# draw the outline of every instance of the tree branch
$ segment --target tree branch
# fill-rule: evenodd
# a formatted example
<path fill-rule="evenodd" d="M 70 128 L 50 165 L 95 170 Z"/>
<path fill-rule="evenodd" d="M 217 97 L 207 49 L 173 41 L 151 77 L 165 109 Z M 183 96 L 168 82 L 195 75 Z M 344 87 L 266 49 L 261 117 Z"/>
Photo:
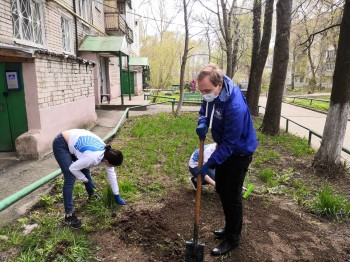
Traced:
<path fill-rule="evenodd" d="M 305 50 L 311 47 L 311 46 L 313 42 L 313 40 L 316 35 L 328 30 L 335 27 L 340 26 L 340 24 L 336 24 L 332 25 L 328 27 L 314 33 L 310 34 L 307 40 L 300 44 L 301 45 L 306 45 L 306 49 Z"/>
<path fill-rule="evenodd" d="M 209 11 L 217 15 L 217 12 L 216 12 L 209 8 L 205 5 L 203 4 L 201 0 L 198 0 L 199 3 L 205 8 Z"/>

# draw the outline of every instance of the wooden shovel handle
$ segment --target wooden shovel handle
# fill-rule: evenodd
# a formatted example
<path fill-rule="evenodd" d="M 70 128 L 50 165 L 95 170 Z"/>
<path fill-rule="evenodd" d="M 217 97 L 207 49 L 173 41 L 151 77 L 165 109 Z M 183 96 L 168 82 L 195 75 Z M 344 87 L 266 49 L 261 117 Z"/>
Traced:
<path fill-rule="evenodd" d="M 199 223 L 200 211 L 201 201 L 202 181 L 202 174 L 198 174 L 197 177 L 197 186 L 196 197 L 195 210 L 194 229 L 194 244 L 196 245 L 198 242 L 198 233 Z M 199 169 L 203 166 L 204 154 L 204 140 L 200 140 L 199 155 L 198 165 L 198 169 Z"/>

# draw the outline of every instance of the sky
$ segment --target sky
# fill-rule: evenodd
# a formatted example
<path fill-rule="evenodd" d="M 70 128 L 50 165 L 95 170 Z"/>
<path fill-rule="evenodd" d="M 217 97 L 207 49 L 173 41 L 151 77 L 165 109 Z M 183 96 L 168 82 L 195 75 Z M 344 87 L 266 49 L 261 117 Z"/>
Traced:
<path fill-rule="evenodd" d="M 147 35 L 152 35 L 156 34 L 157 30 L 157 22 L 159 25 L 161 19 L 159 13 L 159 8 L 157 8 L 157 4 L 158 0 L 133 0 L 132 2 L 133 8 L 137 14 L 141 15 L 140 20 L 145 24 L 147 24 Z M 169 27 L 169 30 L 184 32 L 185 31 L 184 22 L 183 12 L 177 10 L 182 9 L 182 0 L 166 0 L 166 8 L 162 10 L 164 16 L 163 21 L 170 21 L 172 16 L 176 16 Z M 201 32 L 205 31 L 205 26 L 199 22 L 191 21 L 190 26 L 190 35 L 197 37 L 202 37 Z M 213 14 L 199 3 L 198 0 L 194 4 L 192 12 L 193 16 L 197 16 L 204 15 L 209 16 L 209 15 L 213 16 Z M 215 9 L 215 2 L 212 0 L 202 0 L 202 3 L 205 3 L 207 7 Z M 238 0 L 237 6 L 243 7 L 249 9 L 252 7 L 247 4 L 247 1 L 242 0 Z M 152 3 L 152 7 L 154 11 L 154 16 L 152 14 L 150 7 L 150 3 Z M 244 12 L 250 12 L 245 9 L 240 9 Z M 157 21 L 153 20 L 155 15 Z"/>

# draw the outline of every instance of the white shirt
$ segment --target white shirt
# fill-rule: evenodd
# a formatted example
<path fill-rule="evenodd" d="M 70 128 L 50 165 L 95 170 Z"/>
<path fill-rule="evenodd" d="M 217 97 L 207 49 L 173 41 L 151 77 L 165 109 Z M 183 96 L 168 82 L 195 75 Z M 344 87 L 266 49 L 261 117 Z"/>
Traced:
<path fill-rule="evenodd" d="M 94 134 L 89 131 L 82 129 L 73 129 L 70 134 L 68 145 L 69 151 L 77 157 L 77 161 L 73 162 L 70 166 L 69 169 L 74 176 L 80 181 L 87 182 L 88 180 L 85 176 L 81 171 L 82 169 L 91 167 L 100 164 L 104 156 L 105 148 L 105 144 L 101 138 Z M 119 189 L 116 175 L 114 167 L 109 167 L 105 165 L 105 167 L 108 179 L 114 194 L 119 194 Z"/>
<path fill-rule="evenodd" d="M 215 150 L 216 148 L 216 143 L 212 143 L 214 144 L 209 144 L 204 146 L 204 153 L 203 164 L 207 162 L 210 157 Z M 199 156 L 199 149 L 197 149 L 191 156 L 190 160 L 189 161 L 189 166 L 192 168 L 194 168 L 198 166 Z"/>

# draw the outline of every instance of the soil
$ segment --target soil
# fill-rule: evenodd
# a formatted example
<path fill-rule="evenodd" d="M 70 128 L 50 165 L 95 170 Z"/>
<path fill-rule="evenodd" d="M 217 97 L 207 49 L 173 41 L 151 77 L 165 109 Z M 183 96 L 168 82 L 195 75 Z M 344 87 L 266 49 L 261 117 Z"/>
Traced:
<path fill-rule="evenodd" d="M 205 244 L 205 261 L 350 261 L 350 223 L 336 223 L 328 220 L 324 220 L 307 213 L 297 206 L 282 197 L 251 195 L 244 202 L 244 221 L 240 246 L 221 258 L 212 257 L 209 252 L 220 243 L 211 232 L 223 225 L 223 214 L 219 198 L 213 188 L 203 189 L 200 225 L 199 242 Z M 112 229 L 96 233 L 92 236 L 98 247 L 98 251 L 95 257 L 96 261 L 184 261 L 185 253 L 185 241 L 193 238 L 193 228 L 195 192 L 187 187 L 175 192 L 169 192 L 166 198 L 154 204 L 142 204 L 125 206 L 124 211 L 116 214 Z"/>

